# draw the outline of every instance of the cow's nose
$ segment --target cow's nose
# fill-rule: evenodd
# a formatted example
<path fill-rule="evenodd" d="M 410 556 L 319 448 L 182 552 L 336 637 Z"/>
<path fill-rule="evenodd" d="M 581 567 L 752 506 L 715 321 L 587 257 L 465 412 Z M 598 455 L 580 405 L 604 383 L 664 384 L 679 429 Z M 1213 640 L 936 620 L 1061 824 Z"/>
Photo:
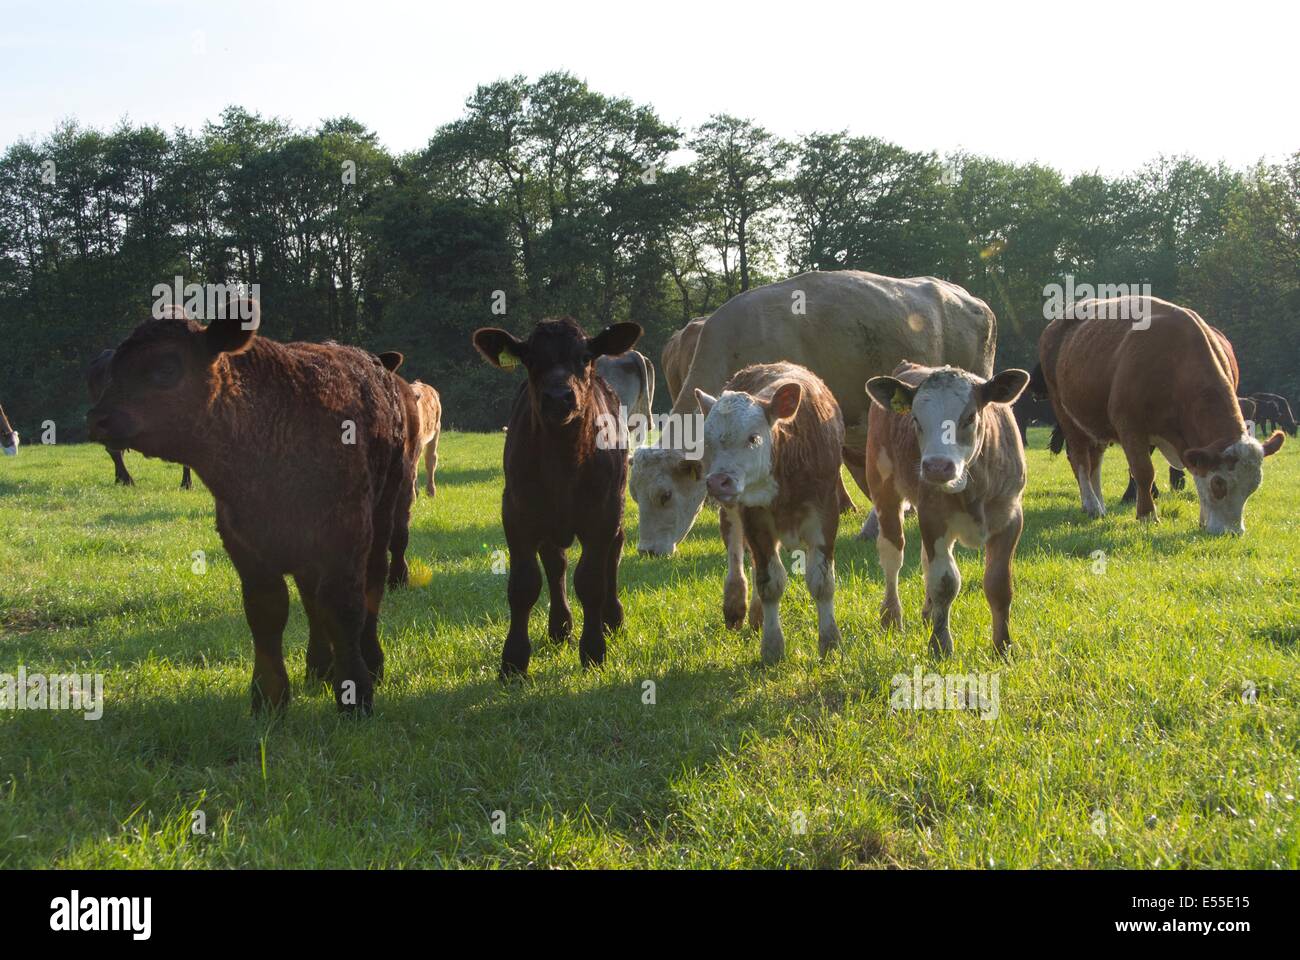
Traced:
<path fill-rule="evenodd" d="M 576 402 L 576 395 L 573 389 L 568 387 L 545 391 L 545 399 L 557 404 L 567 406 L 573 406 Z"/>
<path fill-rule="evenodd" d="M 942 483 L 953 480 L 956 475 L 956 465 L 954 461 L 945 457 L 927 457 L 922 460 L 922 472 L 924 479 L 931 482 Z"/>
<path fill-rule="evenodd" d="M 736 489 L 736 484 L 734 478 L 728 474 L 710 474 L 705 481 L 709 493 L 716 498 L 723 498 L 734 496 Z"/>

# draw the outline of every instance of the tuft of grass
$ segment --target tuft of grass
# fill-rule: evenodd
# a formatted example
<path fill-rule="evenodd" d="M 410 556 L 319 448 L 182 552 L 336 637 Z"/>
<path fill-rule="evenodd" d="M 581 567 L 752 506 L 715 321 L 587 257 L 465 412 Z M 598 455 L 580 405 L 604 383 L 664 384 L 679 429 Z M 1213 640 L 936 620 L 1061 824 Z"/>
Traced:
<path fill-rule="evenodd" d="M 1045 451 L 1046 432 L 1032 432 L 1025 528 L 1016 566 L 1012 658 L 994 656 L 977 552 L 960 552 L 963 588 L 954 608 L 955 657 L 938 665 L 927 655 L 915 520 L 908 520 L 901 631 L 878 628 L 881 575 L 873 546 L 852 539 L 864 514 L 843 517 L 837 551 L 842 651 L 824 663 L 816 657 L 815 609 L 797 575 L 783 601 L 788 659 L 773 670 L 760 667 L 756 635 L 722 628 L 721 585 L 725 564 L 715 515 L 706 511 L 675 558 L 637 557 L 635 505 L 629 501 L 621 590 L 627 618 L 602 671 L 582 672 L 575 648 L 547 642 L 545 593 L 531 619 L 535 651 L 530 681 L 504 688 L 494 678 L 507 619 L 500 521 L 500 434 L 443 434 L 437 499 L 415 504 L 410 557 L 432 577 L 427 587 L 390 592 L 380 617 L 387 672 L 368 722 L 340 720 L 328 690 L 301 684 L 307 623 L 295 600 L 284 641 L 296 698 L 282 718 L 253 718 L 247 705 L 252 653 L 236 577 L 214 528 L 211 496 L 177 489 L 180 468 L 130 455 L 136 488 L 114 487 L 109 459 L 98 446 L 29 447 L 0 466 L 0 673 L 103 673 L 107 700 L 99 721 L 71 711 L 0 711 L 0 866 L 9 867 L 1261 867 L 1300 867 L 1297 557 L 1300 552 L 1300 457 L 1293 443 L 1269 460 L 1242 539 L 1210 538 L 1196 529 L 1195 493 L 1164 494 L 1159 524 L 1139 525 L 1117 499 L 1126 481 L 1122 455 L 1112 450 L 1102 475 L 1112 514 L 1098 522 L 1083 517 L 1067 464 Z M 892 709 L 893 677 L 922 672 L 995 675 L 1000 685 L 996 718 L 963 711 Z"/>

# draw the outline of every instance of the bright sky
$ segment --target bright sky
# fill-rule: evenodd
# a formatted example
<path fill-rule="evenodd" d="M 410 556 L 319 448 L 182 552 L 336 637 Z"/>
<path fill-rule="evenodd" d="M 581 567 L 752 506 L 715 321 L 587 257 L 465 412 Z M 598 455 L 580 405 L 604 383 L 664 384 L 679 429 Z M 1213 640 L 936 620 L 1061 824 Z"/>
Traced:
<path fill-rule="evenodd" d="M 397 152 L 422 147 L 439 124 L 455 119 L 475 85 L 518 73 L 534 77 L 553 68 L 570 70 L 601 92 L 652 104 L 664 119 L 691 127 L 718 111 L 751 118 L 783 136 L 842 129 L 940 153 L 957 148 L 1020 161 L 1038 159 L 1066 171 L 1124 172 L 1164 152 L 1240 166 L 1298 151 L 1297 6 L 1280 0 L 1216 3 L 1080 2 L 996 3 L 899 0 L 834 4 L 655 0 L 390 2 L 386 0 L 319 0 L 315 2 L 148 0 L 0 0 L 0 146 L 46 134 L 60 118 L 109 129 L 120 119 L 195 128 L 232 102 L 306 127 L 330 116 L 353 114 Z"/>

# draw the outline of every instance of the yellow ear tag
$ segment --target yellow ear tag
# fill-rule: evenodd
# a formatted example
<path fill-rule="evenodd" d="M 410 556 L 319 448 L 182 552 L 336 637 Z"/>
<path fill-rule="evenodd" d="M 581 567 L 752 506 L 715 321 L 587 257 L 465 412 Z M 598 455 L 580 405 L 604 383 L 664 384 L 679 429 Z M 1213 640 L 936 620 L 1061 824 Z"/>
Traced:
<path fill-rule="evenodd" d="M 519 364 L 519 359 L 508 351 L 503 349 L 498 356 L 498 362 L 502 369 L 509 371 L 513 371 Z"/>
<path fill-rule="evenodd" d="M 907 413 L 910 409 L 910 402 L 906 395 L 900 390 L 896 390 L 891 399 L 891 408 L 894 413 L 902 415 Z"/>

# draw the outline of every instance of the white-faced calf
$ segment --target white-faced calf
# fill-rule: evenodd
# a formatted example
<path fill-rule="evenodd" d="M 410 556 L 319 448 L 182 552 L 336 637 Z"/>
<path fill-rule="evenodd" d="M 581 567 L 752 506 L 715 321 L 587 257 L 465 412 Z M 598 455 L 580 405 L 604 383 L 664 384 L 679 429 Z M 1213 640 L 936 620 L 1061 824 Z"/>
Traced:
<path fill-rule="evenodd" d="M 897 581 L 904 557 L 903 511 L 907 503 L 916 507 L 921 531 L 925 594 L 923 617 L 932 624 L 931 649 L 936 656 L 951 655 L 950 609 L 962 582 L 953 554 L 954 543 L 985 550 L 984 591 L 992 614 L 994 647 L 1002 654 L 1010 643 L 1008 623 L 1012 592 L 1012 561 L 1023 526 L 1022 498 L 1026 482 L 1026 463 L 1019 430 L 1010 406 L 1029 382 L 1029 373 L 1016 369 L 1004 370 L 988 380 L 960 369 L 926 367 L 905 362 L 891 376 L 872 378 L 866 388 L 874 403 L 869 414 L 866 475 L 881 526 L 876 543 L 887 590 L 881 607 L 882 626 L 898 626 L 902 621 Z"/>
<path fill-rule="evenodd" d="M 728 572 L 724 590 L 724 619 L 729 627 L 739 627 L 746 614 L 748 587 L 743 568 L 745 547 L 751 553 L 756 582 L 753 605 L 748 607 L 751 625 L 762 629 L 761 655 L 767 665 L 779 661 L 785 652 L 778 606 L 788 579 L 778 551 L 782 543 L 800 545 L 806 552 L 801 562 L 808 587 L 817 604 L 819 651 L 825 656 L 841 639 L 832 608 L 835 589 L 834 547 L 839 513 L 840 465 L 845 430 L 839 407 L 824 382 L 806 368 L 790 363 L 751 365 L 734 374 L 717 399 L 699 389 L 694 393 L 705 416 L 703 462 L 707 491 L 722 506 L 722 529 L 728 555 Z"/>

